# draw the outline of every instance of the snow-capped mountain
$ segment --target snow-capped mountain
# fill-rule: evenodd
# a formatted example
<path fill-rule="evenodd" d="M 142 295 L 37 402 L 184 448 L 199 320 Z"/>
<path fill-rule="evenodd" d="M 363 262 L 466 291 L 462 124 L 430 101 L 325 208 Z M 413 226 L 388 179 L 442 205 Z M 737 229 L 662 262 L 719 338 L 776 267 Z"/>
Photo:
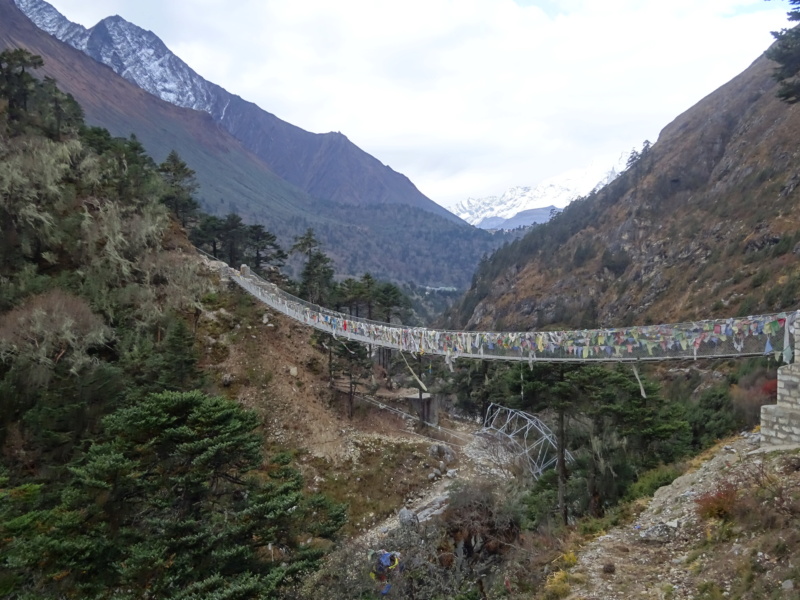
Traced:
<path fill-rule="evenodd" d="M 16 5 L 41 29 L 74 47 L 79 48 L 88 35 L 85 27 L 69 21 L 48 3 L 34 0 L 15 0 Z"/>
<path fill-rule="evenodd" d="M 71 22 L 44 0 L 14 0 L 18 8 L 38 27 L 113 69 L 117 74 L 163 100 L 182 107 L 206 112 L 250 151 L 263 160 L 274 173 L 316 198 L 352 205 L 407 204 L 458 222 L 457 217 L 422 194 L 407 177 L 393 170 L 359 148 L 340 133 L 317 134 L 302 130 L 202 77 L 172 52 L 153 32 L 145 30 L 118 16 L 107 17 L 89 29 Z"/>
<path fill-rule="evenodd" d="M 111 68 L 117 73 L 143 89 L 160 98 L 175 105 L 207 112 L 216 117 L 215 110 L 219 101 L 230 95 L 226 90 L 205 80 L 178 57 L 174 55 L 156 35 L 135 25 L 116 15 L 105 18 L 89 29 L 68 20 L 44 0 L 15 0 L 16 4 L 38 27 Z"/>
<path fill-rule="evenodd" d="M 624 168 L 624 162 L 621 158 L 614 166 L 599 167 L 596 163 L 586 168 L 573 170 L 551 178 L 533 187 L 524 186 L 512 187 L 499 197 L 491 196 L 480 198 L 469 198 L 452 206 L 450 210 L 467 222 L 483 229 L 511 229 L 548 221 L 553 211 L 557 211 L 576 198 L 584 196 L 612 181 Z"/>

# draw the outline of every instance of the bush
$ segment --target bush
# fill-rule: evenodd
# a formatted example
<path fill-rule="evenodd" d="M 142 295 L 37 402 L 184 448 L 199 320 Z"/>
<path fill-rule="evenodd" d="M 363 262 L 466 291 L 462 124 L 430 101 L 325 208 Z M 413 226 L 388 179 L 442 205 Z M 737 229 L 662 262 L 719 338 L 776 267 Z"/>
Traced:
<path fill-rule="evenodd" d="M 668 485 L 683 473 L 684 470 L 674 465 L 660 465 L 643 473 L 636 482 L 631 485 L 625 496 L 625 500 L 630 501 L 635 500 L 639 498 L 652 496 L 660 487 Z"/>
<path fill-rule="evenodd" d="M 696 505 L 696 509 L 698 516 L 704 519 L 713 519 L 728 520 L 733 516 L 738 496 L 738 489 L 732 482 L 723 482 L 717 489 L 700 496 L 695 500 Z"/>
<path fill-rule="evenodd" d="M 544 598 L 547 600 L 556 600 L 564 597 L 568 595 L 570 591 L 569 575 L 566 571 L 560 570 L 550 574 L 545 585 L 544 594 Z"/>
<path fill-rule="evenodd" d="M 726 386 L 707 389 L 702 392 L 697 402 L 688 406 L 686 417 L 692 432 L 692 446 L 697 449 L 703 449 L 714 444 L 716 440 L 721 439 L 737 431 L 742 425 L 741 420 L 734 415 L 732 399 Z"/>
<path fill-rule="evenodd" d="M 770 274 L 768 270 L 764 269 L 760 269 L 752 279 L 750 283 L 752 288 L 756 288 L 760 287 L 764 284 L 769 280 Z"/>

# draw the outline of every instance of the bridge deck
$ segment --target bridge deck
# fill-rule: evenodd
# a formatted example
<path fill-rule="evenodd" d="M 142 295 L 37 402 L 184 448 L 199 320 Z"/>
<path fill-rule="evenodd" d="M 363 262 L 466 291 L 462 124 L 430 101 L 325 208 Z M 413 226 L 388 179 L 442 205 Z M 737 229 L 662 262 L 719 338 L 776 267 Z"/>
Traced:
<path fill-rule="evenodd" d="M 222 269 L 223 273 L 260 301 L 295 320 L 338 337 L 412 353 L 444 355 L 448 363 L 459 357 L 488 360 L 536 362 L 626 362 L 680 359 L 717 358 L 772 355 L 779 361 L 790 363 L 792 359 L 798 311 L 684 323 L 561 331 L 489 332 L 439 330 L 399 325 L 358 318 L 308 303 L 285 292 L 275 285 L 260 278 L 244 265 L 239 271 L 226 265 Z"/>

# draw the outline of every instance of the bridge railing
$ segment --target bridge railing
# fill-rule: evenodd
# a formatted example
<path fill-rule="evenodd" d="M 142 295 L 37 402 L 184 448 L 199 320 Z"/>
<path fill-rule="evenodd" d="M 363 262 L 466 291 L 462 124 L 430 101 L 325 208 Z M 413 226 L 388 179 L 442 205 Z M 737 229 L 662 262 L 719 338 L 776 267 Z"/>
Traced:
<path fill-rule="evenodd" d="M 511 361 L 539 362 L 616 362 L 735 357 L 773 355 L 778 361 L 791 362 L 795 345 L 799 311 L 669 324 L 559 331 L 494 332 L 438 330 L 392 324 L 355 317 L 307 302 L 291 295 L 253 273 L 245 264 L 238 271 L 219 261 L 222 271 L 261 302 L 298 321 L 338 337 L 413 353 L 444 355 L 449 363 L 457 357 Z"/>

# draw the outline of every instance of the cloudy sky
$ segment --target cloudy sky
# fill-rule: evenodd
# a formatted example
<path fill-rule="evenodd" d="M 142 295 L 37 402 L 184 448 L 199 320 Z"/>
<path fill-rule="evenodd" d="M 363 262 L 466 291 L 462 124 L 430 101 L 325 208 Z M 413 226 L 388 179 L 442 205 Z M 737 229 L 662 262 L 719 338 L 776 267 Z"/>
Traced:
<path fill-rule="evenodd" d="M 647 139 L 655 143 L 660 130 L 675 117 L 746 68 L 773 41 L 769 32 L 787 26 L 788 1 L 752 0 L 306 0 L 48 0 L 69 19 L 89 27 L 114 13 L 154 33 L 201 75 L 299 127 L 315 132 L 342 131 L 352 142 L 411 179 L 427 196 L 446 206 L 469 197 L 499 195 L 512 186 L 533 185 L 564 172 L 594 164 L 611 164 Z"/>

